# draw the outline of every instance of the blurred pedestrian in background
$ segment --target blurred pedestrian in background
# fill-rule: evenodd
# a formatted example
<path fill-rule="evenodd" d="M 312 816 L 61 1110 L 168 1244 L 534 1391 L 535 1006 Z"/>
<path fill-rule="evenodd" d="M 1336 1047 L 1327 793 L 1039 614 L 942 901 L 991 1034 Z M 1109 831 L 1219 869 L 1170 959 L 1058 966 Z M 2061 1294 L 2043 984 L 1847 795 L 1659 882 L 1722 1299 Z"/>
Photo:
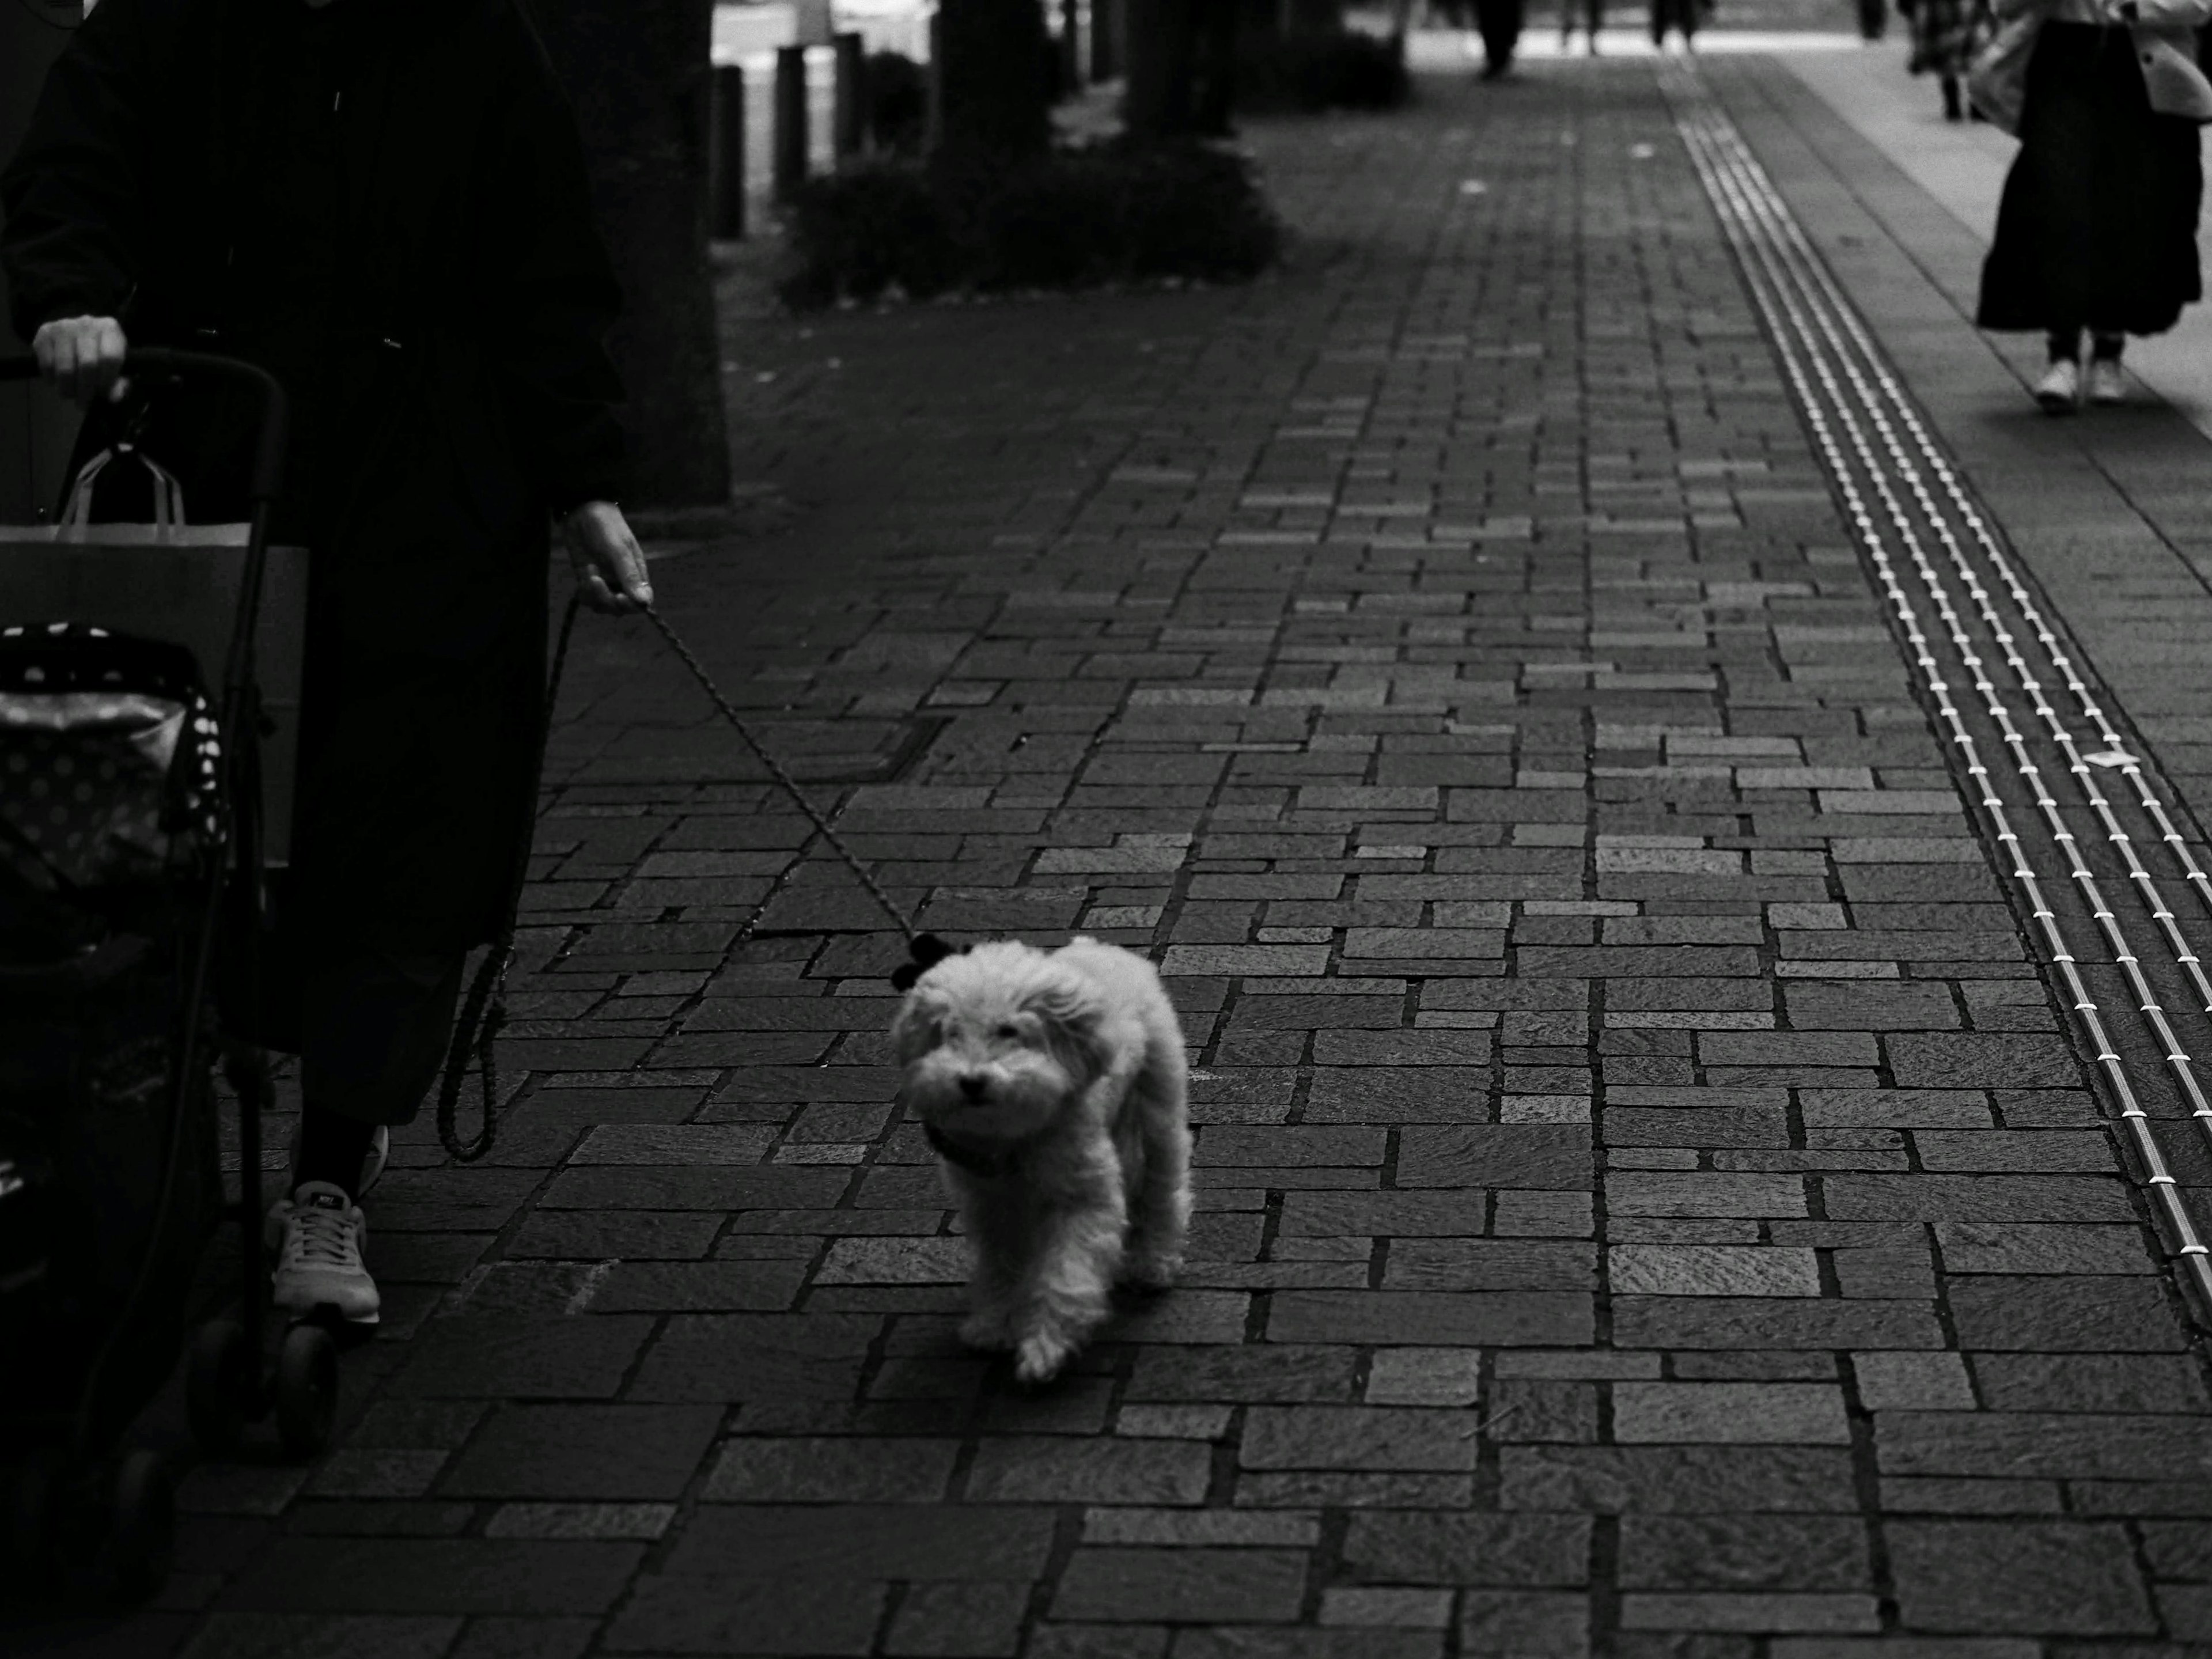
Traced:
<path fill-rule="evenodd" d="M 1899 0 L 1899 9 L 1910 25 L 1912 51 L 1909 68 L 1913 74 L 1934 74 L 1939 80 L 1945 119 L 1960 121 L 1967 114 L 1960 86 L 1972 63 L 1977 50 L 1993 26 L 1986 0 Z"/>
<path fill-rule="evenodd" d="M 1484 80 L 1499 80 L 1510 71 L 1523 23 L 1525 0 L 1474 0 L 1477 24 L 1483 43 L 1485 57 Z"/>
<path fill-rule="evenodd" d="M 2212 118 L 2212 84 L 2196 64 L 2196 30 L 2212 16 L 2212 0 L 1999 0 L 1997 34 L 1975 66 L 1971 89 L 1978 107 L 2021 140 L 2002 195 L 1995 239 L 1984 269 L 1977 324 L 1988 330 L 2044 331 L 2050 360 L 2034 394 L 2049 413 L 2071 412 L 2086 392 L 2079 357 L 2083 331 L 2093 338 L 2086 395 L 2093 404 L 2118 404 L 2126 395 L 2119 366 L 2125 335 L 2153 336 L 2172 327 L 2183 307 L 2203 297 L 2196 234 L 2203 183 L 2197 125 Z"/>
<path fill-rule="evenodd" d="M 1704 0 L 1651 0 L 1650 28 L 1653 45 L 1663 51 L 1669 27 L 1680 32 L 1685 52 L 1692 49 L 1695 33 L 1702 19 Z"/>
<path fill-rule="evenodd" d="M 1599 34 L 1603 24 L 1604 0 L 1561 0 L 1560 48 L 1563 52 L 1571 47 L 1577 11 L 1581 12 L 1585 21 L 1587 50 L 1590 55 L 1596 55 L 1599 49 Z"/>

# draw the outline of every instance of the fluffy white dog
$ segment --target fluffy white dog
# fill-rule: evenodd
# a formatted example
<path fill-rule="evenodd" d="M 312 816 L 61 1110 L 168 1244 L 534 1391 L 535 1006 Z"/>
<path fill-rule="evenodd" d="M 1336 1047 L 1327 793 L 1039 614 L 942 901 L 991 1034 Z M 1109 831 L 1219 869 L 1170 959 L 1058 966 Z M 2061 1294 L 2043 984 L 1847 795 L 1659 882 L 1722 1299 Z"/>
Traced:
<path fill-rule="evenodd" d="M 1050 953 L 1013 941 L 990 942 L 936 963 L 912 986 L 891 1032 L 903 1073 L 898 1099 L 922 1121 L 975 1249 L 969 1314 L 960 1332 L 969 1346 L 1013 1352 L 1018 1378 L 1030 1384 L 1049 1380 L 1105 1318 L 1115 1283 L 1164 1289 L 1180 1267 L 1191 1204 L 1186 1060 L 1180 1026 L 1156 970 L 1139 955 L 1085 937 Z"/>

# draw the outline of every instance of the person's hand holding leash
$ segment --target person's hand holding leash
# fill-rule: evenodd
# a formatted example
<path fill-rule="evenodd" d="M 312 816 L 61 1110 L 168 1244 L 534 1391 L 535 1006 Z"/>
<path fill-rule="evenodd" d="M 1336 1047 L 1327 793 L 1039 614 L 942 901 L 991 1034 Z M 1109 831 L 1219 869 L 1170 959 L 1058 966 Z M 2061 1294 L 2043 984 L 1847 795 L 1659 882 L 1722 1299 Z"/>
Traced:
<path fill-rule="evenodd" d="M 653 598 L 645 556 L 617 504 L 599 500 L 581 504 L 560 521 L 584 599 L 594 610 L 611 614 L 632 614 L 652 608 Z"/>
<path fill-rule="evenodd" d="M 82 406 L 88 406 L 103 394 L 113 401 L 124 397 L 128 386 L 122 375 L 128 344 L 121 324 L 112 317 L 81 316 L 49 321 L 37 329 L 31 345 L 43 374 Z"/>

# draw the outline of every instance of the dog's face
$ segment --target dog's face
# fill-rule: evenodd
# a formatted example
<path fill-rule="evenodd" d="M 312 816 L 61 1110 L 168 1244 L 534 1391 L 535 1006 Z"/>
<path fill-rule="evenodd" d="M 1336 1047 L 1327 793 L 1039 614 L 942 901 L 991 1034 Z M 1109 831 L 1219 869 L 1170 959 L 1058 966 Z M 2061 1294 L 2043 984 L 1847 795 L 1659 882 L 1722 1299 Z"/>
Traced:
<path fill-rule="evenodd" d="M 922 975 L 901 1007 L 892 1034 L 903 1073 L 899 1101 L 946 1134 L 960 1141 L 987 1146 L 1012 1144 L 1041 1132 L 1100 1068 L 1096 1042 L 1103 1011 L 1091 982 L 1030 946 L 1002 940 L 945 960 Z"/>

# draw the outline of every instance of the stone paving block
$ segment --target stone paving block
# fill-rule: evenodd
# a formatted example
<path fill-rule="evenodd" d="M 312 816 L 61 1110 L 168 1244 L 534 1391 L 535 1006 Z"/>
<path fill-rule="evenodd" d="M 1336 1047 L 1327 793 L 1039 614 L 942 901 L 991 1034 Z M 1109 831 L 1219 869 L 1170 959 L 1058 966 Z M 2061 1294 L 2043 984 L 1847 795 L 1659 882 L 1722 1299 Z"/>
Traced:
<path fill-rule="evenodd" d="M 1484 1659 L 1583 1659 L 1591 1652 L 1589 1601 L 1583 1596 L 1542 1592 L 1468 1591 L 1462 1599 L 1458 1633 L 1462 1654 Z"/>
<path fill-rule="evenodd" d="M 492 1416 L 441 1484 L 441 1494 L 474 1498 L 671 1498 L 679 1496 L 702 1459 L 720 1425 L 721 1412 L 714 1407 L 609 1405 L 580 1406 L 510 1406 Z"/>
<path fill-rule="evenodd" d="M 1478 1462 L 1477 1421 L 1472 1413 L 1395 1407 L 1291 1407 L 1253 1406 L 1246 1413 L 1239 1453 L 1239 1467 L 1248 1469 L 1472 1470 Z"/>
<path fill-rule="evenodd" d="M 897 1656 L 1010 1656 L 1017 1652 L 1030 1595 L 1026 1585 L 969 1583 L 927 1583 L 912 1586 L 899 1603 L 883 1651 Z"/>
<path fill-rule="evenodd" d="M 1873 1571 L 1868 1527 L 1857 1517 L 1765 1515 L 1754 1516 L 1660 1516 L 1628 1515 L 1621 1520 L 1620 1579 L 1623 1589 L 1669 1589 L 1870 1591 Z"/>
<path fill-rule="evenodd" d="M 1079 1547 L 1061 1577 L 1051 1608 L 1054 1619 L 1140 1622 L 1286 1623 L 1295 1620 L 1303 1595 L 1307 1561 L 1301 1552 L 1263 1550 L 1098 1548 Z"/>
<path fill-rule="evenodd" d="M 1819 1297 L 1821 1293 L 1818 1266 L 1812 1250 L 1784 1248 L 1640 1244 L 1613 1245 L 1607 1252 L 1608 1282 L 1615 1295 L 1747 1296 Z"/>
<path fill-rule="evenodd" d="M 2116 1413 L 2075 1415 L 2010 1410 L 1978 1413 L 1886 1412 L 1875 1419 L 1876 1454 L 1884 1474 L 2154 1480 L 2212 1473 L 2212 1426 L 2197 1417 Z"/>
<path fill-rule="evenodd" d="M 1623 1596 L 1620 1619 L 1624 1630 L 1774 1632 L 1878 1632 L 1882 1626 L 1875 1598 L 1870 1595 L 1820 1593 L 1682 1594 L 1640 1593 Z"/>
<path fill-rule="evenodd" d="M 2158 1269 L 2141 1227 L 2113 1225 L 2046 1225 L 1972 1222 L 1938 1223 L 1934 1229 L 1947 1273 L 1954 1274 L 2012 1273 L 2150 1275 Z"/>
<path fill-rule="evenodd" d="M 1393 1239 L 1382 1283 L 1383 1289 L 1476 1291 L 1535 1290 L 1589 1290 L 1595 1288 L 1595 1249 L 1583 1243 L 1498 1239 L 1430 1239 L 1416 1238 Z"/>
<path fill-rule="evenodd" d="M 1961 1033 L 1890 1036 L 1885 1042 L 1895 1081 L 1906 1087 L 1972 1088 L 2081 1086 L 2081 1072 L 2063 1037 L 2026 1035 L 1987 1036 Z"/>
<path fill-rule="evenodd" d="M 1621 1171 L 1608 1173 L 1603 1185 L 1608 1210 L 1624 1215 L 1723 1217 L 1794 1217 L 1806 1214 L 1803 1182 L 1790 1176 Z"/>
<path fill-rule="evenodd" d="M 1352 1395 L 1354 1356 L 1347 1347 L 1324 1346 L 1301 1346 L 1273 1344 L 1265 1346 L 1141 1350 L 1128 1386 L 1127 1398 L 1136 1401 L 1208 1401 L 1280 1402 L 1349 1402 Z"/>
<path fill-rule="evenodd" d="M 1567 1292 L 1480 1292 L 1454 1294 L 1408 1291 L 1289 1291 L 1273 1297 L 1266 1329 L 1269 1341 L 1450 1346 L 1570 1346 L 1591 1340 L 1594 1315 L 1589 1296 Z"/>
<path fill-rule="evenodd" d="M 311 1652 L 331 1655 L 331 1659 L 442 1659 L 463 1628 L 460 1618 L 422 1615 L 359 1615 L 344 1619 L 324 1614 L 220 1613 L 211 1615 L 183 1651 L 192 1659 L 280 1659 L 281 1656 Z"/>
<path fill-rule="evenodd" d="M 1369 1513 L 1352 1516 L 1341 1556 L 1344 1573 L 1356 1583 L 1450 1585 L 1489 1584 L 1508 1587 L 1583 1585 L 1589 1581 L 1591 1522 L 1582 1516 L 1530 1515 L 1462 1515 Z"/>
<path fill-rule="evenodd" d="M 2190 1358 L 2179 1355 L 1984 1353 L 1972 1357 L 1973 1376 L 1987 1405 L 2000 1412 L 2097 1412 L 2123 1413 L 2197 1413 L 2212 1410 L 2203 1379 Z"/>
<path fill-rule="evenodd" d="M 639 1580 L 635 1595 L 610 1626 L 603 1644 L 612 1652 L 836 1656 L 868 1654 L 882 1615 L 888 1588 L 881 1583 L 828 1581 L 798 1582 L 730 1576 L 647 1576 Z"/>
<path fill-rule="evenodd" d="M 1440 1633 L 1427 1631 L 1286 1628 L 1277 1626 L 1186 1627 L 1176 1632 L 1170 1659 L 1440 1659 L 1443 1650 Z"/>
<path fill-rule="evenodd" d="M 2118 1179 L 2086 1176 L 1993 1175 L 1954 1176 L 1915 1173 L 1905 1175 L 1830 1175 L 1820 1178 L 1828 1217 L 1834 1220 L 2026 1223 L 2130 1224 L 2135 1218 L 2127 1187 Z"/>
<path fill-rule="evenodd" d="M 965 1488 L 969 1501 L 1001 1503 L 1197 1504 L 1204 1498 L 1210 1478 L 1211 1455 L 1202 1443 L 1145 1440 L 1089 1440 L 1024 1437 L 985 1440 L 967 1473 Z"/>
<path fill-rule="evenodd" d="M 2184 1332 L 2172 1309 L 2166 1287 L 2155 1278 L 2057 1279 L 2039 1276 L 1962 1278 L 1949 1285 L 1948 1299 L 1960 1344 L 1971 1349 L 2040 1351 L 2049 1352 L 2178 1352 L 2187 1345 Z"/>
<path fill-rule="evenodd" d="M 1398 1137 L 1397 1180 L 1401 1188 L 1491 1186 L 1545 1189 L 1579 1189 L 1593 1185 L 1588 1130 L 1571 1125 L 1453 1125 L 1408 1127 Z"/>
<path fill-rule="evenodd" d="M 781 1502 L 930 1504 L 945 1496 L 960 1446 L 956 1441 L 922 1439 L 872 1442 L 861 1439 L 794 1438 L 731 1439 L 716 1454 L 702 1492 L 708 1500 L 763 1504 Z"/>
<path fill-rule="evenodd" d="M 1848 1443 L 1842 1392 L 1831 1385 L 1789 1383 L 1682 1383 L 1623 1382 L 1613 1386 L 1614 1436 L 1620 1443 L 1689 1443 L 1819 1444 Z"/>
<path fill-rule="evenodd" d="M 730 1403 L 733 1401 L 845 1400 L 853 1397 L 882 1321 L 858 1316 L 717 1314 L 674 1316 L 664 1323 L 637 1368 L 625 1397 L 641 1401 Z"/>
<path fill-rule="evenodd" d="M 726 1574 L 738 1563 L 752 1577 L 805 1580 L 983 1581 L 1025 1584 L 1043 1574 L 1054 1529 L 1050 1510 L 1001 1505 L 955 1505 L 921 1511 L 905 1504 L 795 1505 L 716 1503 L 704 1504 L 663 1565 L 668 1573 Z"/>
<path fill-rule="evenodd" d="M 651 1329 L 652 1319 L 640 1315 L 524 1320 L 456 1317 L 430 1322 L 393 1385 L 404 1393 L 425 1395 L 601 1399 L 612 1397 Z"/>
<path fill-rule="evenodd" d="M 1964 1358 L 1954 1352 L 1864 1352 L 1852 1356 L 1861 1402 L 1870 1411 L 1973 1409 L 1976 1402 Z"/>
<path fill-rule="evenodd" d="M 2030 1521 L 1898 1521 L 1887 1528 L 1901 1615 L 1909 1627 L 1927 1630 L 2112 1636 L 2150 1634 L 2158 1628 L 2124 1529 L 2115 1524 L 2033 1520 Z"/>
<path fill-rule="evenodd" d="M 1858 1508 L 1850 1456 L 1844 1449 L 1808 1446 L 1735 1443 L 1722 1445 L 1507 1446 L 1500 1450 L 1499 1503 L 1505 1510 L 1560 1510 L 1604 1514 L 1735 1512 L 1856 1514 Z"/>
<path fill-rule="evenodd" d="M 222 1595 L 225 1609 L 287 1613 L 605 1613 L 623 1594 L 643 1553 L 639 1544 L 601 1542 L 289 1537 L 276 1539 Z"/>

